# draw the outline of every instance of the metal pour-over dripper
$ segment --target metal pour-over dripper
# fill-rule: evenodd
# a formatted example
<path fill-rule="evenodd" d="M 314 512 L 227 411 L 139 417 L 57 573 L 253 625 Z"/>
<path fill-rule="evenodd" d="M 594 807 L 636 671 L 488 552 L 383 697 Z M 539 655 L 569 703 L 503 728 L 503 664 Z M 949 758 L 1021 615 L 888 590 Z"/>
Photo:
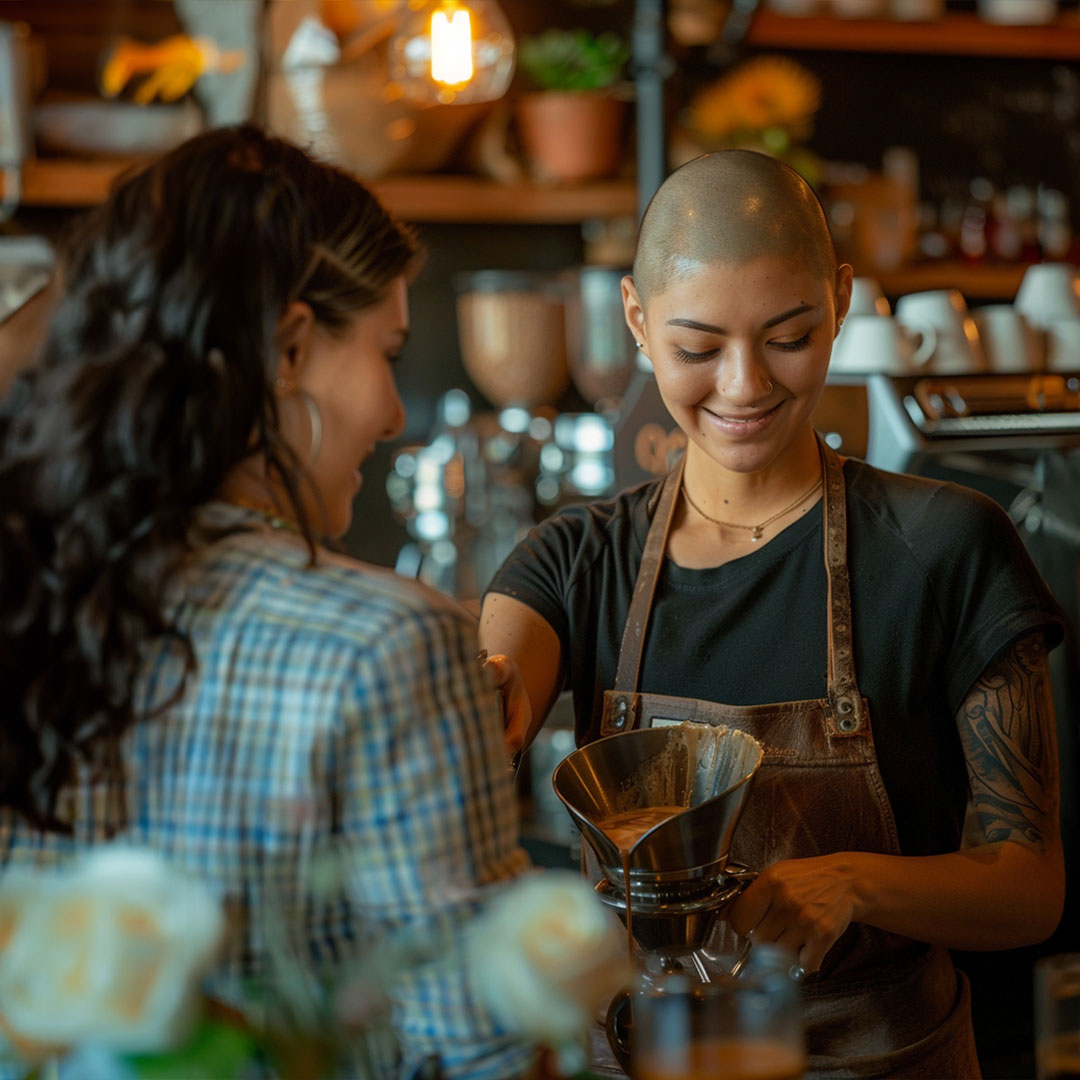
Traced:
<path fill-rule="evenodd" d="M 713 911 L 732 898 L 739 888 L 739 878 L 727 872 L 732 838 L 763 754 L 760 744 L 751 736 L 736 729 L 693 723 L 623 732 L 594 742 L 570 754 L 554 771 L 553 787 L 596 855 L 605 880 L 597 887 L 600 897 L 611 905 L 625 909 L 627 890 L 631 898 L 635 937 L 645 948 L 700 945 L 711 924 Z M 633 844 L 628 853 L 629 882 L 624 881 L 622 854 L 598 824 L 618 814 L 659 806 L 680 806 L 685 808 L 647 831 Z"/>

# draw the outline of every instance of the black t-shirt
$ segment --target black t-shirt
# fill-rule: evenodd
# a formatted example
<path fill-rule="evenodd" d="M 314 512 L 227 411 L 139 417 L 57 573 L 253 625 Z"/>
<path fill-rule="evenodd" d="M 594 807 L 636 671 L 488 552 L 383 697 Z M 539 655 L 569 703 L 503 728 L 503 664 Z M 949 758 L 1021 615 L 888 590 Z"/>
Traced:
<path fill-rule="evenodd" d="M 883 472 L 851 458 L 845 464 L 855 664 L 859 686 L 868 703 L 881 772 L 895 814 L 902 852 L 912 855 L 944 853 L 958 847 L 968 791 L 966 770 L 954 716 L 969 688 L 991 661 L 1023 634 L 1043 627 L 1051 647 L 1061 641 L 1063 616 L 1004 511 L 990 499 L 957 485 Z M 826 583 L 820 503 L 759 550 L 715 568 L 691 569 L 664 561 L 649 622 L 639 690 L 744 705 L 823 698 L 826 691 Z M 520 599 L 540 614 L 559 635 L 573 696 L 579 745 L 598 736 L 603 693 L 613 686 L 620 641 L 661 481 L 652 481 L 602 502 L 568 507 L 536 527 L 513 551 L 488 589 Z"/>

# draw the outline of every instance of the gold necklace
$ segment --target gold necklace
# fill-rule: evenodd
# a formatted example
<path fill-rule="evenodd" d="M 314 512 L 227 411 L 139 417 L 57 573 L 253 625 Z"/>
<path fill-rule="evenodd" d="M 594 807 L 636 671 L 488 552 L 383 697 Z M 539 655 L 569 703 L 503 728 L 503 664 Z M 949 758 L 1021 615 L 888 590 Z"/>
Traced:
<path fill-rule="evenodd" d="M 751 532 L 750 538 L 753 543 L 760 540 L 765 528 L 797 507 L 817 491 L 823 482 L 823 477 L 819 476 L 809 490 L 783 509 L 756 525 L 748 525 L 723 521 L 708 514 L 699 507 L 690 495 L 684 483 L 682 487 L 683 494 L 689 504 L 700 516 L 713 523 L 728 528 Z"/>
<path fill-rule="evenodd" d="M 277 508 L 266 504 L 258 504 L 253 500 L 248 500 L 242 497 L 235 497 L 229 500 L 234 505 L 242 509 L 257 514 L 272 529 L 276 531 L 286 531 L 301 534 L 302 532 L 298 523 L 282 514 Z"/>

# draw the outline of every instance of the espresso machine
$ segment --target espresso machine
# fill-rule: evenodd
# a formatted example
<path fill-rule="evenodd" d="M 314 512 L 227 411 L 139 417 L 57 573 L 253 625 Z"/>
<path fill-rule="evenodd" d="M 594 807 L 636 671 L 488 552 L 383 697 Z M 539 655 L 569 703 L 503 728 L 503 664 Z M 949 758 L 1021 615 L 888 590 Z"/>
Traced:
<path fill-rule="evenodd" d="M 536 521 L 569 502 L 601 497 L 615 491 L 613 452 L 620 399 L 634 370 L 634 343 L 622 317 L 619 269 L 588 266 L 555 274 L 514 270 L 483 270 L 461 274 L 455 279 L 460 353 L 465 371 L 492 408 L 481 412 L 467 392 L 457 387 L 446 392 L 438 403 L 436 422 L 426 444 L 403 447 L 396 455 L 387 482 L 392 508 L 410 536 L 397 557 L 396 570 L 466 601 L 479 597 L 502 561 Z M 594 411 L 558 411 L 571 380 L 580 398 L 594 406 Z"/>

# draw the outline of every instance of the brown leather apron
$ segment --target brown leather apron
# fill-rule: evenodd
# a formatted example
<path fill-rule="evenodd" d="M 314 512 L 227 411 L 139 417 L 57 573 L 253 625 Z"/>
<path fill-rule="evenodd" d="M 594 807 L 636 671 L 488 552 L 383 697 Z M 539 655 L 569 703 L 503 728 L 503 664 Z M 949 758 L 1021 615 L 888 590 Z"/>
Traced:
<path fill-rule="evenodd" d="M 646 629 L 682 478 L 683 461 L 667 476 L 648 535 L 620 649 L 615 688 L 604 693 L 601 734 L 608 735 L 665 720 L 686 720 L 727 725 L 753 734 L 764 746 L 764 758 L 733 841 L 732 860 L 758 871 L 777 861 L 852 850 L 900 855 L 894 818 L 878 766 L 868 708 L 856 682 L 848 570 L 845 483 L 840 459 L 820 442 L 825 472 L 823 526 L 827 578 L 828 660 L 826 698 L 744 707 L 637 691 Z M 966 979 L 954 968 L 948 951 L 854 923 L 827 954 L 820 973 L 809 976 L 803 988 L 810 1076 L 823 1077 L 975 1078 L 980 1076 L 970 1018 L 970 996 Z M 737 937 L 727 924 L 718 922 L 716 948 L 737 952 Z"/>

